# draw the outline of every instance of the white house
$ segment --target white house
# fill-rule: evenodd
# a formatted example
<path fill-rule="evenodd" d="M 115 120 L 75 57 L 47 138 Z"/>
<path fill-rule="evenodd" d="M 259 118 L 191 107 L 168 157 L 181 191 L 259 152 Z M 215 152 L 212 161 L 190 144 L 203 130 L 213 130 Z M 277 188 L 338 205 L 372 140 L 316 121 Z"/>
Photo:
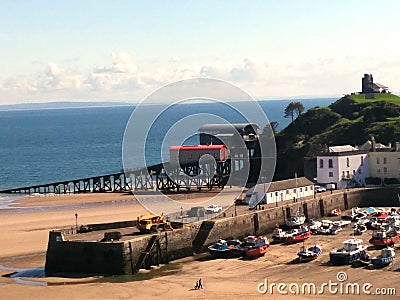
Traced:
<path fill-rule="evenodd" d="M 337 189 L 343 189 L 350 186 L 361 186 L 365 184 L 365 178 L 369 177 L 369 173 L 368 150 L 362 150 L 348 145 L 338 146 L 329 147 L 329 151 L 321 155 L 317 156 L 317 182 L 321 184 L 335 184 Z"/>
<path fill-rule="evenodd" d="M 265 204 L 276 203 L 282 201 L 299 199 L 305 197 L 314 195 L 314 185 L 311 181 L 304 177 L 295 178 L 279 181 L 271 182 L 268 186 L 268 183 L 263 184 L 263 183 L 255 185 L 246 192 L 246 196 L 245 201 L 250 207 L 254 207 L 258 204 Z"/>

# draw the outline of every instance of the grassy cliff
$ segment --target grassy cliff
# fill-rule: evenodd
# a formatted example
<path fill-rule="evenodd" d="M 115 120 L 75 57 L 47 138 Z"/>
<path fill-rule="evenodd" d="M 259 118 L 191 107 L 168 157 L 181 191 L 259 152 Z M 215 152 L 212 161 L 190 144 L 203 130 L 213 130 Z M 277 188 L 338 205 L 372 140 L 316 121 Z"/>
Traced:
<path fill-rule="evenodd" d="M 365 99 L 363 95 L 346 95 L 332 104 L 328 107 L 321 108 L 317 107 L 309 110 L 304 114 L 301 115 L 283 130 L 276 135 L 277 151 L 278 156 L 277 167 L 275 174 L 275 180 L 294 177 L 295 172 L 299 176 L 304 176 L 304 161 L 310 161 L 315 158 L 317 154 L 327 146 L 348 144 L 353 145 L 358 145 L 363 143 L 373 135 L 378 142 L 386 143 L 400 141 L 400 97 L 390 94 L 375 94 L 375 99 Z"/>

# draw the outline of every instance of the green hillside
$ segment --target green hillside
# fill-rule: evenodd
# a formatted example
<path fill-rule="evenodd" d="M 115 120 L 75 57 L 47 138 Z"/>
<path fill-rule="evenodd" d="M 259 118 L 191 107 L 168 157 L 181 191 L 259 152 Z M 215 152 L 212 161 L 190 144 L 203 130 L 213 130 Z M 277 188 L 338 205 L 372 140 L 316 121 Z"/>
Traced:
<path fill-rule="evenodd" d="M 400 141 L 400 97 L 390 94 L 375 94 L 375 99 L 364 99 L 364 95 L 346 95 L 328 107 L 324 108 L 314 108 L 301 115 L 283 130 L 276 135 L 277 151 L 278 156 L 277 167 L 275 175 L 275 180 L 293 177 L 296 172 L 299 176 L 303 176 L 305 172 L 310 176 L 307 172 L 312 171 L 312 163 L 308 169 L 304 170 L 304 162 L 312 162 L 319 152 L 324 150 L 326 146 L 350 144 L 351 145 L 361 145 L 373 135 L 376 141 L 386 143 Z"/>

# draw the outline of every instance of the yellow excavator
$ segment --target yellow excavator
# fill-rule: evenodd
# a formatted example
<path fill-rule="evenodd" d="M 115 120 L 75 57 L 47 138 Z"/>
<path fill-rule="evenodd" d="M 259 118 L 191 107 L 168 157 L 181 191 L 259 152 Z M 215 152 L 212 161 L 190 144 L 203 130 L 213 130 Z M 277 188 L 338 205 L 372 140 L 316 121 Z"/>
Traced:
<path fill-rule="evenodd" d="M 137 227 L 141 233 L 145 233 L 156 232 L 160 230 L 162 231 L 169 230 L 173 230 L 173 229 L 170 222 L 161 214 L 162 215 L 154 214 L 151 214 L 147 215 L 142 215 L 137 217 Z"/>

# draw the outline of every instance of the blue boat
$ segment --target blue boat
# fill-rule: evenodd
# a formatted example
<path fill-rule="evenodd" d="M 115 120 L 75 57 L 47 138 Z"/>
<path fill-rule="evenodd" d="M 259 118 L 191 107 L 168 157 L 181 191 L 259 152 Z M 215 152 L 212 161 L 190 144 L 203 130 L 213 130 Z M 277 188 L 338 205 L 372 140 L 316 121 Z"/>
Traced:
<path fill-rule="evenodd" d="M 394 259 L 395 255 L 395 252 L 393 248 L 389 247 L 388 248 L 382 249 L 381 254 L 376 257 L 371 258 L 371 262 L 374 266 L 378 267 L 382 267 L 387 265 L 391 263 Z"/>
<path fill-rule="evenodd" d="M 304 246 L 301 247 L 300 250 L 297 254 L 299 257 L 300 262 L 305 261 L 310 261 L 315 259 L 322 254 L 322 250 L 321 246 L 317 245 L 307 248 Z"/>
<path fill-rule="evenodd" d="M 228 240 L 228 241 L 221 239 L 219 239 L 216 243 L 208 247 L 209 252 L 213 258 L 227 258 L 231 257 L 232 249 L 233 249 L 241 243 L 240 241 L 236 240 Z"/>

